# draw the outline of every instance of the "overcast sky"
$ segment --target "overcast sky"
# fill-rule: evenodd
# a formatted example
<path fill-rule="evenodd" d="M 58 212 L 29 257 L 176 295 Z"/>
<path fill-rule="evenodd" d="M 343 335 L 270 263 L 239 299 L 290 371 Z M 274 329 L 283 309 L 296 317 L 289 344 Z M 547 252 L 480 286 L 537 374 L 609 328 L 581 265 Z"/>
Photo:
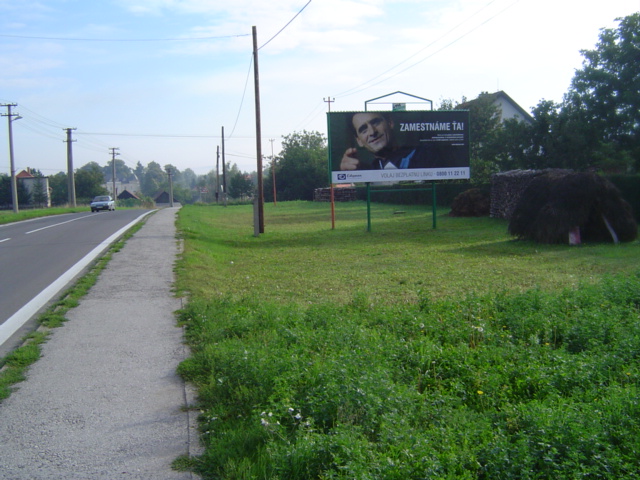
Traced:
<path fill-rule="evenodd" d="M 580 50 L 594 48 L 601 28 L 617 27 L 615 19 L 640 11 L 640 0 L 134 0 L 0 0 L 0 103 L 17 103 L 13 111 L 24 117 L 12 123 L 16 170 L 30 166 L 50 175 L 66 170 L 65 128 L 74 127 L 73 155 L 75 168 L 93 161 L 105 166 L 110 160 L 110 148 L 115 146 L 128 166 L 155 161 L 204 174 L 214 168 L 224 126 L 226 159 L 244 171 L 256 170 L 255 110 L 252 55 L 252 26 L 256 26 L 259 61 L 263 155 L 279 154 L 281 137 L 297 131 L 318 131 L 326 135 L 326 111 L 330 103 L 332 111 L 363 110 L 365 101 L 398 91 L 433 100 L 436 108 L 443 99 L 475 98 L 481 92 L 503 90 L 528 112 L 543 99 L 560 102 L 582 61 Z M 9 173 L 7 117 L 0 117 L 0 173 Z M 390 109 L 390 105 L 380 104 L 368 108 Z"/>

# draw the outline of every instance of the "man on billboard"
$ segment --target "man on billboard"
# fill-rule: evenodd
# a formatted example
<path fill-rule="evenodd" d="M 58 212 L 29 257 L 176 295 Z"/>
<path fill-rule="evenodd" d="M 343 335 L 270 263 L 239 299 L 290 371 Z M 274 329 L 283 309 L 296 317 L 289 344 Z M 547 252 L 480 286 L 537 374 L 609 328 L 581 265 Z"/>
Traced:
<path fill-rule="evenodd" d="M 357 148 L 348 148 L 343 156 L 340 166 L 342 170 L 357 170 L 362 168 L 375 170 L 388 169 L 423 168 L 430 167 L 425 148 L 399 147 L 396 142 L 393 130 L 394 126 L 393 120 L 385 113 L 377 112 L 354 113 L 351 123 L 353 134 L 358 145 L 373 154 L 373 160 L 369 165 L 365 165 L 357 156 Z"/>

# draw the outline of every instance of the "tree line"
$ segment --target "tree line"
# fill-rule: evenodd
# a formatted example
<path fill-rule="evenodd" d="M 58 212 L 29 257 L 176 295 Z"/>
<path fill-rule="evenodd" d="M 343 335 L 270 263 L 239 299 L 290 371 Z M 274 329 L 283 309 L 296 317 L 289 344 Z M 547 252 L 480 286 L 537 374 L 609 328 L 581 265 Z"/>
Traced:
<path fill-rule="evenodd" d="M 582 50 L 583 64 L 575 73 L 567 92 L 559 103 L 543 99 L 533 108 L 531 124 L 510 118 L 502 122 L 491 95 L 483 91 L 473 103 L 462 97 L 460 102 L 450 99 L 442 100 L 438 110 L 452 110 L 468 104 L 471 126 L 470 162 L 473 184 L 489 183 L 492 173 L 517 169 L 567 168 L 579 171 L 590 170 L 610 174 L 636 174 L 640 169 L 640 12 L 617 20 L 618 28 L 602 29 L 594 50 Z M 281 153 L 276 157 L 264 174 L 266 200 L 272 200 L 274 168 L 277 198 L 282 200 L 313 199 L 313 189 L 328 186 L 326 138 L 320 133 L 302 131 L 285 136 Z"/>
<path fill-rule="evenodd" d="M 144 167 L 139 161 L 135 168 L 130 168 L 123 160 L 115 159 L 115 172 L 116 182 L 139 185 L 133 192 L 144 201 L 149 201 L 162 191 L 169 191 L 169 182 L 168 169 L 172 174 L 172 185 L 175 201 L 186 204 L 198 201 L 209 202 L 216 202 L 216 192 L 223 189 L 222 175 L 212 171 L 205 175 L 197 175 L 189 168 L 182 171 L 171 164 L 162 166 L 154 160 Z M 95 162 L 90 162 L 73 171 L 77 203 L 87 203 L 97 195 L 105 195 L 111 192 L 107 187 L 113 180 L 113 165 L 110 161 L 105 167 Z M 227 164 L 226 169 L 227 191 L 230 198 L 237 199 L 248 199 L 254 194 L 256 174 L 243 172 L 234 164 Z M 68 201 L 68 176 L 65 171 L 48 177 L 52 205 L 65 205 Z M 36 189 L 30 193 L 19 180 L 17 186 L 18 201 L 19 205 L 44 204 L 45 193 Z M 0 174 L 0 206 L 7 206 L 12 204 L 10 175 Z M 40 170 L 29 168 L 31 175 L 38 177 L 45 177 Z"/>
<path fill-rule="evenodd" d="M 457 109 L 463 104 L 469 109 L 471 126 L 470 163 L 473 184 L 487 183 L 493 173 L 515 169 L 567 168 L 577 170 L 592 170 L 608 173 L 636 174 L 640 169 L 640 12 L 618 19 L 618 28 L 602 29 L 594 50 L 582 50 L 583 64 L 575 73 L 567 92 L 559 103 L 543 99 L 531 110 L 532 123 L 509 119 L 502 121 L 490 95 L 483 91 L 475 101 L 445 99 L 440 102 L 439 110 Z M 283 136 L 281 153 L 273 158 L 263 173 L 265 201 L 273 201 L 274 181 L 278 200 L 312 200 L 314 189 L 329 186 L 327 139 L 323 133 L 307 130 Z M 116 179 L 125 182 L 137 179 L 140 184 L 140 194 L 151 198 L 160 191 L 168 189 L 167 167 L 172 169 L 174 198 L 181 203 L 217 201 L 216 192 L 222 191 L 222 175 L 214 171 L 198 176 L 190 168 L 182 171 L 171 165 L 162 166 L 154 161 L 145 166 L 139 162 L 132 170 L 121 160 L 115 159 Z M 102 167 L 94 161 L 75 171 L 76 193 L 77 199 L 87 199 L 107 192 L 104 185 L 112 180 L 112 164 Z M 232 199 L 249 199 L 255 194 L 256 172 L 242 172 L 235 164 L 226 167 L 225 181 L 227 194 Z M 68 198 L 66 173 L 61 172 L 49 178 L 54 204 L 65 204 Z M 9 177 L 0 173 L 0 204 L 10 204 Z M 28 193 L 19 188 L 18 196 L 24 198 Z"/>

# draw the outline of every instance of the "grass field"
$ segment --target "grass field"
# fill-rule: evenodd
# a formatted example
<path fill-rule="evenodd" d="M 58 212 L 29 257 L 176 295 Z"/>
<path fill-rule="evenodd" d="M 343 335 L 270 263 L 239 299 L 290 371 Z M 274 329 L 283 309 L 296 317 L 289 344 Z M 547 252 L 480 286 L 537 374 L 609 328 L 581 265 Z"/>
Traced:
<path fill-rule="evenodd" d="M 46 216 L 57 215 L 67 213 L 74 213 L 86 211 L 88 210 L 88 206 L 79 206 L 77 207 L 57 207 L 42 209 L 25 209 L 21 210 L 17 213 L 15 213 L 11 210 L 4 210 L 0 211 L 0 225 L 8 223 Z"/>
<path fill-rule="evenodd" d="M 549 246 L 511 240 L 503 220 L 450 218 L 441 210 L 437 229 L 432 229 L 429 209 L 373 205 L 372 232 L 366 232 L 366 207 L 362 202 L 337 206 L 336 229 L 332 231 L 328 205 L 296 202 L 265 206 L 265 234 L 254 238 L 251 206 L 181 208 L 178 225 L 185 249 L 177 267 L 177 291 L 191 300 L 179 315 L 193 354 L 179 366 L 179 373 L 198 387 L 203 455 L 175 460 L 174 468 L 195 470 L 206 479 L 514 479 L 637 478 L 640 474 L 640 408 L 638 392 L 640 369 L 640 262 L 638 242 L 622 245 Z"/>
<path fill-rule="evenodd" d="M 372 232 L 367 232 L 366 205 L 361 202 L 338 204 L 336 211 L 336 228 L 332 231 L 329 205 L 296 201 L 265 206 L 265 233 L 258 238 L 253 235 L 253 214 L 250 206 L 212 207 L 188 207 L 181 210 L 180 227 L 188 253 L 181 265 L 180 287 L 204 298 L 230 294 L 236 297 L 245 295 L 283 302 L 348 302 L 357 294 L 364 294 L 377 303 L 415 302 L 425 295 L 432 298 L 461 297 L 469 294 L 503 291 L 524 291 L 535 287 L 550 291 L 599 279 L 604 273 L 633 272 L 640 268 L 640 244 L 603 245 L 585 245 L 575 248 L 564 245 L 548 246 L 513 240 L 507 233 L 507 223 L 503 220 L 487 218 L 450 218 L 440 209 L 436 229 L 432 229 L 430 208 L 383 205 L 374 205 L 372 209 Z"/>

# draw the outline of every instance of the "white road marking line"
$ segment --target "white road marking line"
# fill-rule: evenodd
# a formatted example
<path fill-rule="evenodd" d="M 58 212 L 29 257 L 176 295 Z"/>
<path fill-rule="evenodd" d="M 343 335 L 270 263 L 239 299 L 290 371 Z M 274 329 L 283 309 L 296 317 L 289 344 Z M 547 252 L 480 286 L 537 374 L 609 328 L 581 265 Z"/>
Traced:
<path fill-rule="evenodd" d="M 113 234 L 97 246 L 83 258 L 35 297 L 9 318 L 4 323 L 0 325 L 0 346 L 7 340 L 32 317 L 56 295 L 87 266 L 99 255 L 131 227 L 155 210 L 152 210 L 141 215 Z"/>
<path fill-rule="evenodd" d="M 86 218 L 90 218 L 91 216 L 89 215 L 88 215 L 76 218 L 63 222 L 62 222 L 44 227 L 34 230 L 26 232 L 24 233 L 27 234 L 27 235 L 33 233 L 41 231 L 46 229 L 51 228 L 65 224 Z"/>

